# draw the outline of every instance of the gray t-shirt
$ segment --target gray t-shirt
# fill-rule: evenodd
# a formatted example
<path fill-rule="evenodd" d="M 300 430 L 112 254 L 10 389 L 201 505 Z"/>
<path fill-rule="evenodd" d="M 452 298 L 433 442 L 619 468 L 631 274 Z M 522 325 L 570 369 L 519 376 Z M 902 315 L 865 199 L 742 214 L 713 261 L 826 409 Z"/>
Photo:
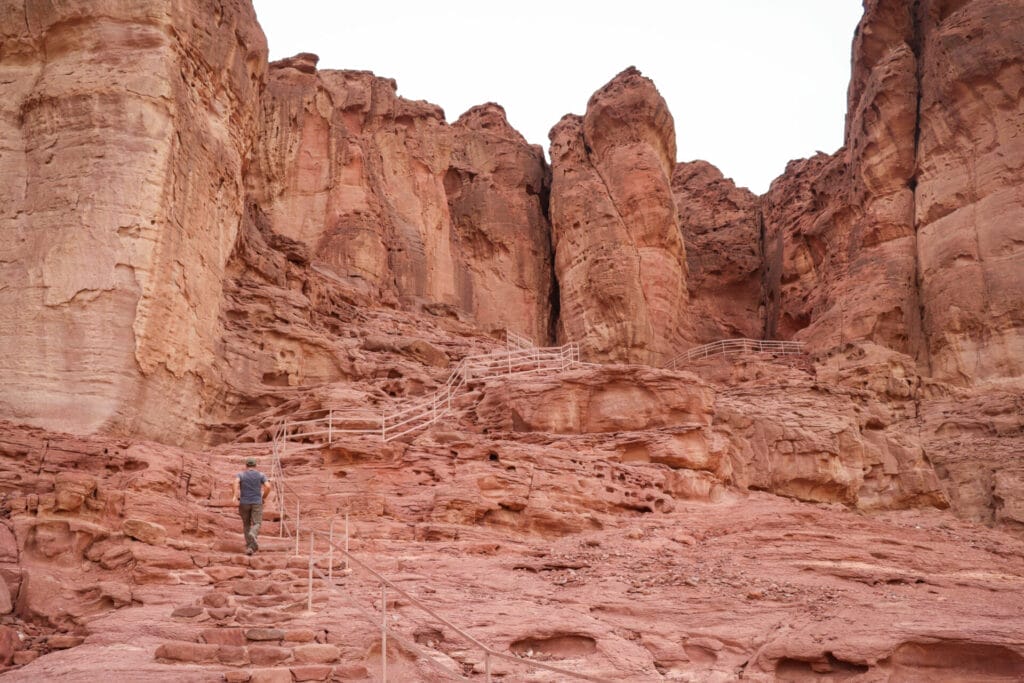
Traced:
<path fill-rule="evenodd" d="M 240 482 L 240 504 L 260 504 L 263 502 L 262 498 L 261 487 L 268 480 L 262 473 L 254 469 L 248 469 L 236 475 Z"/>

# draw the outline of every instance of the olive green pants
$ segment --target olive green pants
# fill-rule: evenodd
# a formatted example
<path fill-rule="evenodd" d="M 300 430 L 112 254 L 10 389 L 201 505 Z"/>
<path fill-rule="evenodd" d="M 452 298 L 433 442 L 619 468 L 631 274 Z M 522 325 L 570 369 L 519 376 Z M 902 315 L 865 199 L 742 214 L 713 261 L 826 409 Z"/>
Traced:
<path fill-rule="evenodd" d="M 240 504 L 238 509 L 243 523 L 243 532 L 247 548 L 254 551 L 258 549 L 258 544 L 257 540 L 262 520 L 263 503 L 258 504 Z"/>

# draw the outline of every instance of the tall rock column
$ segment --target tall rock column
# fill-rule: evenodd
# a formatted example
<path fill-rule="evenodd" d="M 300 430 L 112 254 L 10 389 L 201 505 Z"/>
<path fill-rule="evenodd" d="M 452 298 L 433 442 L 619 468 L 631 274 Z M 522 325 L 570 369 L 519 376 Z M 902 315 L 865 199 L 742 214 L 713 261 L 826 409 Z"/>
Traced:
<path fill-rule="evenodd" d="M 959 383 L 1024 376 L 1024 100 L 1021 95 L 1024 90 L 1024 3 L 989 0 L 954 2 L 922 1 L 917 21 L 921 55 L 921 93 L 915 213 L 921 292 L 932 374 L 937 378 Z"/>
<path fill-rule="evenodd" d="M 562 333 L 565 338 L 581 341 L 587 354 L 596 359 L 630 362 L 660 363 L 675 354 L 683 337 L 692 337 L 686 309 L 686 261 L 670 182 L 676 159 L 674 123 L 666 105 L 653 83 L 633 68 L 625 70 L 591 97 L 584 117 L 567 115 L 551 130 L 552 185 L 550 205 L 556 274 L 559 283 Z"/>
<path fill-rule="evenodd" d="M 908 2 L 886 1 L 869 3 L 854 40 L 845 147 L 834 154 L 791 163 L 783 176 L 775 181 L 763 202 L 768 313 L 766 330 L 769 337 L 801 337 L 816 351 L 834 350 L 850 342 L 867 342 L 919 359 L 922 346 L 919 309 L 915 283 L 916 272 L 913 209 L 914 146 L 918 89 L 915 77 L 916 59 L 912 50 L 913 30 Z"/>
<path fill-rule="evenodd" d="M 255 130 L 255 115 L 266 62 L 266 45 L 249 1 L 168 0 L 41 3 L 3 2 L 0 117 L 0 283 L 0 373 L 4 379 L 0 416 L 64 431 L 128 430 L 147 437 L 180 442 L 196 430 L 201 396 L 216 375 L 215 348 L 224 267 L 242 214 L 242 172 Z"/>

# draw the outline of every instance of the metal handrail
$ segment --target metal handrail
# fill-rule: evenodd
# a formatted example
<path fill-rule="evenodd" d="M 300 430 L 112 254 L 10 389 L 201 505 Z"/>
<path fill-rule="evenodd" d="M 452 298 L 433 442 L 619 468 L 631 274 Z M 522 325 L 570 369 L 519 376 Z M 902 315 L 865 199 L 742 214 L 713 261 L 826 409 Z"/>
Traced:
<path fill-rule="evenodd" d="M 388 442 L 429 426 L 447 415 L 452 409 L 452 400 L 460 389 L 471 379 L 487 379 L 492 377 L 521 375 L 555 369 L 563 370 L 575 363 L 579 363 L 580 349 L 578 343 L 572 342 L 559 347 L 533 348 L 512 348 L 495 352 L 464 357 L 449 375 L 444 384 L 433 393 L 416 399 L 390 412 L 384 409 L 379 417 L 370 417 L 365 410 L 354 408 L 325 408 L 318 411 L 306 411 L 304 415 L 327 412 L 326 416 L 296 421 L 285 421 L 274 438 L 289 442 L 327 436 L 327 444 L 333 443 L 335 434 L 380 434 L 383 441 Z M 361 420 L 372 425 L 368 427 L 335 426 L 335 422 L 341 415 L 349 422 Z"/>
<path fill-rule="evenodd" d="M 663 366 L 669 369 L 676 369 L 680 364 L 713 356 L 730 353 L 752 352 L 759 353 L 773 353 L 783 355 L 795 355 L 804 353 L 804 342 L 784 340 L 758 340 L 742 338 L 720 340 L 690 349 L 676 356 Z"/>
<path fill-rule="evenodd" d="M 371 567 L 361 561 L 334 539 L 333 532 L 327 538 L 329 549 L 339 551 L 348 562 L 374 577 L 382 585 L 382 619 L 381 623 L 382 635 L 386 632 L 390 633 L 386 619 L 386 586 L 437 621 L 446 626 L 484 653 L 486 681 L 491 682 L 490 658 L 495 657 L 529 667 L 541 669 L 579 680 L 590 681 L 598 683 L 611 683 L 610 680 L 557 667 L 527 659 L 493 649 L 480 641 L 441 615 Z M 332 576 L 327 576 L 316 566 L 315 539 L 316 535 L 325 536 L 324 532 L 311 530 L 309 564 L 311 578 L 314 571 L 331 586 L 337 590 L 337 586 L 333 584 Z M 386 680 L 386 652 L 382 646 L 382 666 Z M 312 588 L 312 579 L 310 579 L 309 590 L 309 603 L 311 606 Z M 329 559 L 333 570 L 333 554 Z"/>

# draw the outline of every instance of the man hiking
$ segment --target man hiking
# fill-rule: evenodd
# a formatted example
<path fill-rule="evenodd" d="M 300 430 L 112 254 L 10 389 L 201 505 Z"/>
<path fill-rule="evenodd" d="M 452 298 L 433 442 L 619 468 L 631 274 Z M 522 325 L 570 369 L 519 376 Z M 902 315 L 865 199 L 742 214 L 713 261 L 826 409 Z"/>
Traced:
<path fill-rule="evenodd" d="M 232 485 L 233 498 L 232 502 L 237 505 L 243 524 L 243 532 L 246 543 L 246 554 L 251 555 L 259 549 L 257 540 L 262 520 L 263 503 L 268 499 L 271 491 L 271 486 L 268 478 L 256 469 L 257 461 L 252 457 L 245 459 L 246 470 L 237 474 Z"/>

